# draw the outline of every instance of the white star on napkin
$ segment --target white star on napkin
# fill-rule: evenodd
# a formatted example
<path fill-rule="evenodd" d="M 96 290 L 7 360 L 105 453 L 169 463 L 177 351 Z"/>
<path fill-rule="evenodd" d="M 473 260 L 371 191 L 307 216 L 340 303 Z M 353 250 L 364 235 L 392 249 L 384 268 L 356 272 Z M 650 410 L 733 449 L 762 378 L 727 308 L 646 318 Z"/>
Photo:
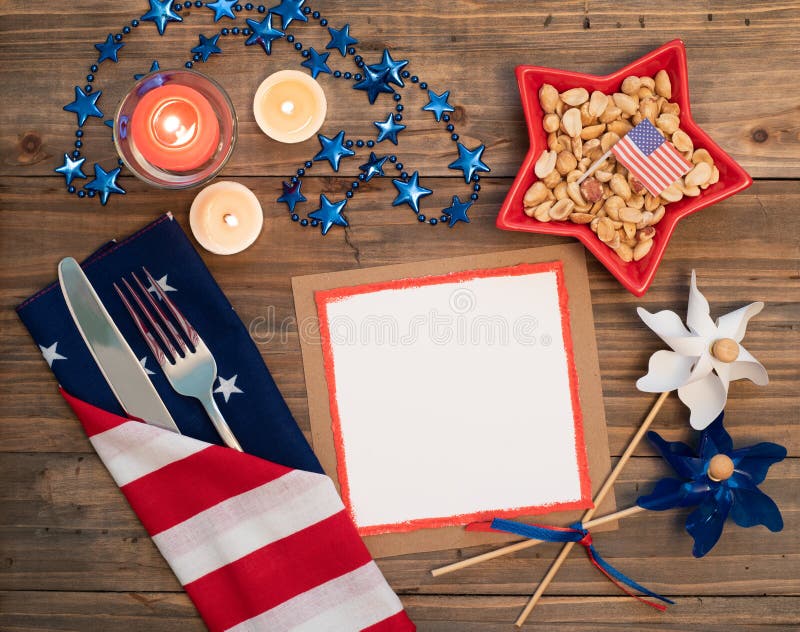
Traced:
<path fill-rule="evenodd" d="M 156 281 L 164 292 L 177 292 L 176 288 L 169 285 L 167 281 L 168 275 L 165 275 Z M 160 295 L 156 291 L 155 286 L 151 283 L 147 289 L 150 292 L 154 294 L 160 301 L 161 299 Z"/>
<path fill-rule="evenodd" d="M 677 389 L 679 398 L 691 410 L 690 423 L 694 429 L 703 430 L 722 412 L 726 403 L 729 382 L 745 378 L 759 385 L 768 384 L 767 371 L 740 343 L 745 334 L 748 321 L 763 309 L 764 302 L 756 302 L 719 317 L 714 324 L 709 314 L 709 304 L 697 287 L 695 271 L 692 271 L 691 284 L 687 310 L 686 328 L 677 313 L 666 310 L 653 314 L 640 307 L 637 311 L 642 319 L 673 351 L 659 350 L 650 357 L 648 374 L 639 379 L 636 384 L 638 389 L 647 392 L 665 392 Z M 729 339 L 738 344 L 738 354 L 733 361 L 723 362 L 712 354 L 715 341 Z"/>
<path fill-rule="evenodd" d="M 238 375 L 234 375 L 232 378 L 226 379 L 219 376 L 219 386 L 214 391 L 214 393 L 222 393 L 224 400 L 227 403 L 232 393 L 243 393 L 243 391 L 237 387 L 235 383 Z"/>
<path fill-rule="evenodd" d="M 56 349 L 57 349 L 58 342 L 55 342 L 50 346 L 46 348 L 40 344 L 39 346 L 40 350 L 44 358 L 47 362 L 49 367 L 52 368 L 53 362 L 57 360 L 67 359 L 68 358 L 58 353 Z"/>

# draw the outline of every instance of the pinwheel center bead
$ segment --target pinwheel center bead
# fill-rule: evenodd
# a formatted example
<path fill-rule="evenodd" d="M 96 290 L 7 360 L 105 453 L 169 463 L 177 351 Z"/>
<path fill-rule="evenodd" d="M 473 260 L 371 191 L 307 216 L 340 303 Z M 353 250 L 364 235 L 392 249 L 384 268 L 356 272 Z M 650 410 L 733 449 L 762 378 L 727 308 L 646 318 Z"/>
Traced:
<path fill-rule="evenodd" d="M 724 481 L 728 479 L 732 476 L 734 469 L 734 464 L 730 457 L 724 454 L 716 454 L 710 461 L 708 469 L 708 477 L 712 480 L 718 482 Z"/>
<path fill-rule="evenodd" d="M 733 362 L 738 358 L 739 352 L 739 346 L 737 342 L 730 338 L 722 338 L 714 341 L 711 351 L 714 357 L 722 362 L 729 363 Z"/>

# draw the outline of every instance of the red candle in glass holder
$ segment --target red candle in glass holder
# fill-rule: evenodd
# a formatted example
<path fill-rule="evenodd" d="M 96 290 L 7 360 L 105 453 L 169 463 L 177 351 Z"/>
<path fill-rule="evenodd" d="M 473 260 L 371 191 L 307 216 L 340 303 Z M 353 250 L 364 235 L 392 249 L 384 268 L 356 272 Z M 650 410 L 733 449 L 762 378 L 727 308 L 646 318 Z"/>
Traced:
<path fill-rule="evenodd" d="M 143 96 L 132 113 L 129 131 L 130 139 L 145 160 L 162 169 L 177 172 L 191 171 L 204 165 L 214 154 L 220 139 L 219 121 L 209 100 L 198 91 L 183 85 L 169 84 L 152 89 Z"/>

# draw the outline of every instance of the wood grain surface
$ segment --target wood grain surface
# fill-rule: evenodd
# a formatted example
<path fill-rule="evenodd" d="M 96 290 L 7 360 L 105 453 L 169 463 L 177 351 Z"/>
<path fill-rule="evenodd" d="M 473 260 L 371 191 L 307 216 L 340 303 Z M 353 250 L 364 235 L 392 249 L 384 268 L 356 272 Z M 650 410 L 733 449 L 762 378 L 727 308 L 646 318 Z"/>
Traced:
<path fill-rule="evenodd" d="M 737 445 L 772 440 L 787 446 L 790 458 L 773 468 L 763 488 L 782 509 L 786 529 L 777 534 L 728 525 L 720 543 L 706 559 L 693 559 L 683 511 L 648 513 L 625 520 L 617 532 L 598 534 L 596 544 L 608 561 L 678 603 L 662 615 L 623 596 L 576 551 L 567 562 L 525 627 L 532 630 L 694 630 L 735 632 L 797 629 L 800 624 L 800 323 L 800 84 L 797 80 L 800 2 L 687 1 L 683 3 L 474 0 L 384 2 L 331 0 L 314 4 L 337 28 L 348 21 L 368 62 L 387 46 L 438 93 L 449 88 L 461 139 L 470 147 L 484 141 L 491 174 L 482 179 L 481 199 L 470 211 L 472 223 L 451 229 L 418 225 L 410 211 L 391 207 L 394 189 L 388 179 L 376 179 L 348 205 L 349 229 L 334 229 L 324 238 L 289 221 L 283 205 L 274 204 L 282 182 L 318 150 L 314 140 L 294 146 L 278 145 L 259 132 L 249 104 L 258 81 L 279 68 L 296 67 L 300 57 L 282 42 L 270 58 L 231 35 L 220 40 L 224 52 L 201 67 L 229 90 L 240 120 L 239 145 L 222 175 L 250 186 L 265 207 L 265 231 L 254 247 L 235 257 L 202 256 L 249 329 L 304 432 L 308 430 L 308 409 L 289 278 L 298 275 L 560 243 L 563 239 L 498 231 L 493 220 L 528 145 L 512 69 L 523 63 L 605 74 L 677 36 L 686 41 L 693 113 L 698 123 L 757 179 L 752 188 L 679 224 L 651 289 L 641 300 L 629 294 L 587 254 L 612 455 L 619 456 L 655 397 L 637 392 L 634 383 L 661 342 L 636 318 L 635 307 L 683 309 L 693 268 L 715 316 L 753 300 L 764 300 L 768 307 L 750 323 L 745 344 L 769 369 L 770 385 L 732 384 L 725 421 Z M 0 631 L 202 631 L 202 621 L 97 457 L 61 397 L 42 357 L 14 313 L 14 306 L 55 278 L 57 261 L 65 255 L 83 257 L 109 238 L 125 236 L 168 209 L 188 231 L 188 211 L 194 192 L 155 191 L 122 171 L 126 196 L 112 196 L 107 206 L 65 194 L 63 178 L 52 171 L 75 140 L 75 116 L 62 111 L 97 55 L 92 45 L 147 9 L 147 2 L 0 0 L 0 268 Z M 488 632 L 513 629 L 514 620 L 559 547 L 545 545 L 434 580 L 428 571 L 487 548 L 409 555 L 379 561 L 421 631 Z M 128 38 L 117 65 L 105 61 L 96 79 L 108 117 L 134 75 L 158 58 L 163 67 L 182 65 L 200 33 L 213 33 L 212 12 L 194 7 L 182 12 L 186 24 L 170 24 L 163 38 L 149 22 Z M 422 90 L 404 90 L 406 121 L 397 156 L 435 191 L 428 209 L 465 190 L 447 164 L 453 160 L 453 144 L 420 107 L 427 101 Z M 322 80 L 330 103 L 325 129 L 366 137 L 390 106 L 367 107 L 365 98 L 342 81 Z M 668 470 L 648 446 L 641 446 L 614 488 L 622 508 Z M 302 190 L 310 200 L 323 191 L 341 196 L 361 162 L 350 160 L 337 175 L 316 165 Z M 112 164 L 116 156 L 106 127 L 93 118 L 86 126 L 87 163 Z M 686 410 L 673 395 L 653 426 L 670 439 L 690 439 Z M 302 44 L 324 50 L 328 31 L 312 24 L 292 27 Z M 350 71 L 335 51 L 332 66 Z"/>

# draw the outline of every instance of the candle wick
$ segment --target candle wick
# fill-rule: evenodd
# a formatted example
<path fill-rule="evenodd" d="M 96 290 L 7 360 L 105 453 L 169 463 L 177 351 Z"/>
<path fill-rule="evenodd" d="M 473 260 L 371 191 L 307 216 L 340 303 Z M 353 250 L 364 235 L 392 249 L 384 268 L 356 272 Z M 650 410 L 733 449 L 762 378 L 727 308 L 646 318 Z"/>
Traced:
<path fill-rule="evenodd" d="M 234 214 L 230 213 L 223 214 L 223 220 L 228 226 L 233 227 L 238 226 L 239 222 L 238 218 Z"/>
<path fill-rule="evenodd" d="M 284 101 L 281 105 L 281 111 L 285 114 L 289 115 L 290 113 L 291 115 L 294 110 L 295 106 L 293 102 L 286 100 L 288 101 Z"/>

